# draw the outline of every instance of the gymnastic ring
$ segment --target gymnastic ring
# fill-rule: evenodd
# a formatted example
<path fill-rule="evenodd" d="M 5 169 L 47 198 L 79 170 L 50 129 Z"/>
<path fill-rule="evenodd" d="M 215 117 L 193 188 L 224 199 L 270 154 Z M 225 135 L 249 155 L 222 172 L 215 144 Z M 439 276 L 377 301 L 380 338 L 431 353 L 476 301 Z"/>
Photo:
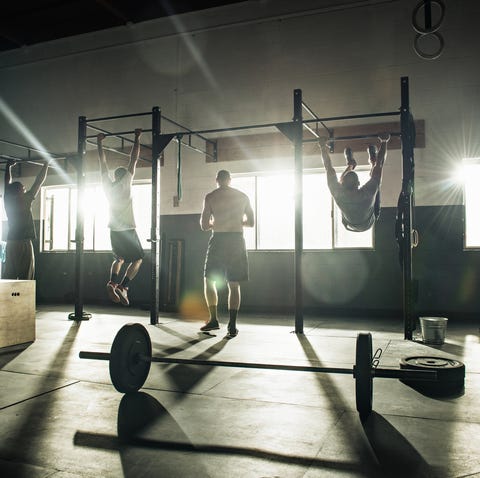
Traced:
<path fill-rule="evenodd" d="M 436 4 L 440 7 L 440 17 L 437 23 L 428 28 L 426 26 L 422 28 L 418 23 L 416 18 L 418 13 L 422 7 L 425 7 L 425 1 L 420 1 L 416 6 L 413 11 L 412 16 L 412 25 L 414 29 L 417 33 L 423 34 L 432 33 L 436 32 L 440 27 L 443 22 L 445 15 L 445 5 L 442 0 L 431 0 L 431 3 Z"/>
<path fill-rule="evenodd" d="M 424 59 L 435 59 L 439 57 L 442 53 L 444 48 L 444 41 L 442 36 L 438 32 L 429 33 L 425 34 L 418 33 L 415 37 L 414 44 L 414 50 L 418 56 Z M 419 47 L 419 42 L 420 38 L 424 37 L 430 35 L 434 35 L 438 40 L 439 46 L 436 52 L 430 54 L 422 51 Z"/>

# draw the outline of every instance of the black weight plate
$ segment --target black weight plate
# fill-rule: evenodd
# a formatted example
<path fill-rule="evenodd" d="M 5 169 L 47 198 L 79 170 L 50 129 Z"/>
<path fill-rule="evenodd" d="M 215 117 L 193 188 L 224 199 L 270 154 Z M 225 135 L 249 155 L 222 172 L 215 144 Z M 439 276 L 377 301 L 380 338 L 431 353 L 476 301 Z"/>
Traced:
<path fill-rule="evenodd" d="M 126 393 L 138 391 L 143 385 L 147 379 L 151 364 L 151 360 L 139 360 L 141 355 L 151 358 L 152 352 L 151 340 L 147 331 L 143 325 L 136 323 L 124 325 L 119 331 L 115 337 L 111 347 L 109 367 L 111 380 L 116 390 L 122 393 Z"/>
<path fill-rule="evenodd" d="M 457 394 L 464 389 L 465 371 L 465 366 L 462 362 L 450 358 L 437 356 L 433 357 L 427 356 L 413 356 L 400 359 L 400 369 L 423 370 L 435 370 L 437 373 L 437 381 L 416 381 L 402 380 L 402 382 L 420 391 L 437 396 L 445 396 Z"/>
<path fill-rule="evenodd" d="M 354 368 L 356 407 L 361 420 L 365 420 L 370 414 L 372 410 L 373 388 L 372 359 L 372 337 L 370 333 L 358 333 L 356 343 L 356 362 Z"/>

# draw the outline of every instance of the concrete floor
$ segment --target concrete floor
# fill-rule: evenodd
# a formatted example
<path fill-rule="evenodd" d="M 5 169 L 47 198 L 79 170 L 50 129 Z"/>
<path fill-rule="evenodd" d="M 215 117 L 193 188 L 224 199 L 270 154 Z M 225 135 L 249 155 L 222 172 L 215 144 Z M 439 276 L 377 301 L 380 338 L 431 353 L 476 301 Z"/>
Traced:
<path fill-rule="evenodd" d="M 198 334 L 199 323 L 182 320 L 173 315 L 162 317 L 158 326 L 149 326 L 149 312 L 122 308 L 86 308 L 94 317 L 78 324 L 67 319 L 72 307 L 41 307 L 37 313 L 37 340 L 26 347 L 0 351 L 0 477 L 46 478 L 97 477 L 220 477 L 272 478 L 277 477 L 480 477 L 480 352 L 478 323 L 448 324 L 446 344 L 429 347 L 418 341 L 404 341 L 402 321 L 384 320 L 305 318 L 305 335 L 293 334 L 293 317 L 239 316 L 240 335 L 231 341 L 224 338 L 225 328 L 211 335 Z M 397 367 L 400 357 L 419 355 L 455 357 L 466 364 L 465 392 L 459 397 L 430 398 L 395 379 L 374 379 L 374 413 L 362 426 L 355 408 L 354 379 L 349 375 L 153 364 L 144 388 L 136 394 L 122 395 L 115 391 L 109 379 L 108 362 L 78 359 L 79 350 L 107 351 L 119 327 L 131 321 L 146 324 L 154 345 L 154 354 L 175 357 L 339 367 L 352 367 L 355 360 L 355 341 L 358 331 L 372 331 L 374 349 L 383 348 L 380 367 Z"/>

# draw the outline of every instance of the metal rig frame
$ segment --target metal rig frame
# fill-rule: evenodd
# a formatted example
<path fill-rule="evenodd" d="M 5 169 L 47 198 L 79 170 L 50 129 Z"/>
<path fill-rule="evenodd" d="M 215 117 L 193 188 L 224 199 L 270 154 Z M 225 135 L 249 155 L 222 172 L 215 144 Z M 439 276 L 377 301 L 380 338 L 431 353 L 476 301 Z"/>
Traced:
<path fill-rule="evenodd" d="M 152 146 L 152 195 L 151 234 L 150 241 L 152 245 L 150 324 L 158 324 L 160 260 L 159 226 L 160 210 L 160 178 L 159 159 L 162 152 L 172 140 L 205 154 L 210 154 L 192 146 L 190 139 L 194 135 L 213 144 L 214 155 L 209 155 L 216 161 L 216 143 L 202 135 L 226 132 L 275 127 L 294 144 L 295 197 L 295 240 L 294 263 L 295 333 L 303 335 L 303 294 L 302 271 L 303 247 L 303 143 L 317 141 L 318 136 L 308 124 L 319 123 L 328 131 L 330 140 L 363 139 L 373 135 L 358 135 L 333 138 L 330 130 L 324 123 L 332 121 L 351 120 L 377 117 L 400 116 L 401 131 L 390 134 L 401 137 L 402 147 L 402 189 L 399 199 L 399 209 L 403 212 L 397 215 L 396 235 L 400 251 L 400 261 L 402 269 L 404 338 L 412 341 L 412 333 L 415 328 L 414 286 L 412 265 L 414 194 L 414 125 L 409 105 L 409 86 L 408 77 L 401 77 L 401 106 L 399 111 L 395 111 L 320 118 L 302 101 L 302 89 L 295 89 L 293 93 L 293 120 L 289 122 L 258 124 L 224 128 L 193 131 L 165 118 L 173 124 L 183 129 L 175 133 L 161 134 L 160 129 L 161 116 L 159 107 L 153 107 L 152 112 L 91 119 L 81 116 L 79 122 L 77 168 L 78 196 L 78 205 L 84 189 L 83 159 L 88 138 L 93 138 L 85 133 L 90 122 L 152 114 Z M 76 298 L 74 314 L 70 314 L 70 319 L 83 320 L 83 216 L 77 212 L 77 225 L 75 237 L 76 249 Z M 303 127 L 317 138 L 303 139 Z M 302 114 L 304 108 L 313 118 L 304 120 Z M 105 134 L 119 137 L 134 131 Z M 190 138 L 187 144 L 181 140 L 185 137 Z"/>

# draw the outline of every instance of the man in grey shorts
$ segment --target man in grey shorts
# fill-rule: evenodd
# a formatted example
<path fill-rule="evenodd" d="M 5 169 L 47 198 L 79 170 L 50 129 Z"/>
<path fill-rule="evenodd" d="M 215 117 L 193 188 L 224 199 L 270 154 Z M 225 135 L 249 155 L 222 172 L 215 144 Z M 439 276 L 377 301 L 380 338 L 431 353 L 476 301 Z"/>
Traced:
<path fill-rule="evenodd" d="M 130 282 L 137 274 L 145 255 L 137 234 L 132 202 L 131 189 L 140 151 L 139 138 L 142 130 L 136 128 L 134 142 L 127 168 L 120 167 L 114 170 L 114 181 L 110 178 L 105 154 L 102 145 L 105 135 L 101 133 L 97 136 L 97 146 L 103 187 L 109 204 L 109 224 L 112 249 L 114 256 L 114 260 L 111 266 L 110 277 L 106 287 L 109 298 L 115 303 L 120 303 L 125 306 L 129 306 L 128 290 Z M 126 269 L 122 280 L 119 280 L 121 269 L 126 263 Z"/>
<path fill-rule="evenodd" d="M 379 136 L 380 144 L 379 149 L 374 145 L 370 145 L 367 150 L 371 167 L 370 178 L 361 188 L 358 177 L 354 170 L 357 164 L 350 148 L 345 148 L 344 154 L 348 165 L 338 181 L 336 172 L 332 165 L 328 150 L 327 141 L 322 138 L 319 142 L 323 162 L 326 170 L 328 187 L 334 199 L 342 214 L 342 223 L 348 231 L 361 232 L 370 229 L 378 218 L 380 213 L 380 188 L 384 163 L 387 153 L 387 143 L 390 139 L 390 134 L 383 134 Z"/>
<path fill-rule="evenodd" d="M 238 333 L 236 326 L 236 321 L 241 299 L 240 286 L 240 281 L 248 280 L 248 261 L 243 232 L 243 227 L 254 227 L 254 213 L 247 195 L 240 191 L 230 186 L 231 180 L 230 173 L 225 170 L 219 170 L 216 177 L 217 189 L 205 195 L 200 221 L 202 231 L 212 230 L 206 255 L 204 271 L 204 290 L 206 302 L 209 308 L 210 318 L 200 330 L 205 332 L 219 329 L 217 314 L 218 297 L 216 285 L 216 281 L 226 280 L 228 285 L 228 308 L 229 312 L 228 337 L 235 337 Z"/>

